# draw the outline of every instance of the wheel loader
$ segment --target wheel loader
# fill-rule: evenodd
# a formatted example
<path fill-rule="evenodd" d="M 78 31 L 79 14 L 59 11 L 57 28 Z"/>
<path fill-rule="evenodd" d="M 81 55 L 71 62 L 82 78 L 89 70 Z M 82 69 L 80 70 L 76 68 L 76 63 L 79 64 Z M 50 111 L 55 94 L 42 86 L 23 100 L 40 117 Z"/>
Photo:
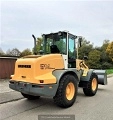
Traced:
<path fill-rule="evenodd" d="M 97 93 L 98 85 L 98 84 L 105 85 L 107 84 L 107 77 L 106 72 L 105 70 L 101 70 L 89 69 L 87 65 L 85 64 L 84 60 L 80 60 L 78 57 L 78 47 L 81 46 L 81 42 L 82 38 L 81 36 L 77 36 L 72 34 L 67 31 L 59 31 L 59 32 L 47 34 L 43 34 L 42 36 L 43 40 L 42 48 L 37 55 L 36 51 L 34 55 L 29 55 L 18 59 L 15 64 L 15 70 L 14 75 L 11 75 L 11 78 L 9 82 L 9 87 L 14 90 L 21 92 L 22 95 L 26 98 L 30 100 L 33 99 L 37 99 L 41 96 L 48 96 L 53 98 L 55 103 L 59 106 L 65 108 L 71 107 L 74 103 L 76 99 L 78 91 L 78 87 L 80 87 L 83 89 L 83 93 L 87 96 L 93 96 Z M 34 35 L 33 34 L 33 37 L 36 43 L 36 39 Z"/>

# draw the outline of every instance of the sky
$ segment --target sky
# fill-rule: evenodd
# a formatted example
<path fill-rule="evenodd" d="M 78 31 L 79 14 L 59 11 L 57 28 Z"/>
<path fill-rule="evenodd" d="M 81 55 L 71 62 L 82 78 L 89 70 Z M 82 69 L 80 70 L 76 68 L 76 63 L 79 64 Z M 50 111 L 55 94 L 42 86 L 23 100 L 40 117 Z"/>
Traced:
<path fill-rule="evenodd" d="M 42 34 L 46 34 L 48 33 L 62 31 L 66 30 L 73 34 L 78 36 L 82 36 L 87 40 L 91 42 L 94 46 L 102 46 L 104 40 L 108 40 L 113 41 L 113 1 L 103 0 L 105 1 L 91 0 L 93 1 L 73 0 L 0 0 L 0 48 L 5 52 L 9 49 L 17 48 L 21 51 L 22 51 L 27 48 L 32 49 L 34 45 L 34 41 L 32 37 L 32 33 L 33 34 L 37 37 L 41 37 Z"/>

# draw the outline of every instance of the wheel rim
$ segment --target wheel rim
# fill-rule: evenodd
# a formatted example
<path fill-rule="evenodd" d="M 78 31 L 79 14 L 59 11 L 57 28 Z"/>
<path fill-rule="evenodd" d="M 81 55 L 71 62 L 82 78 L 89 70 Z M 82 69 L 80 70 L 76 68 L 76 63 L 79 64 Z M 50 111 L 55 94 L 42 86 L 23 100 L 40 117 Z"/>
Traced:
<path fill-rule="evenodd" d="M 75 87 L 73 83 L 72 82 L 68 83 L 68 84 L 66 88 L 66 97 L 68 100 L 72 100 L 74 96 L 75 92 Z"/>
<path fill-rule="evenodd" d="M 93 78 L 92 83 L 92 90 L 95 91 L 97 87 L 97 82 L 96 78 Z"/>

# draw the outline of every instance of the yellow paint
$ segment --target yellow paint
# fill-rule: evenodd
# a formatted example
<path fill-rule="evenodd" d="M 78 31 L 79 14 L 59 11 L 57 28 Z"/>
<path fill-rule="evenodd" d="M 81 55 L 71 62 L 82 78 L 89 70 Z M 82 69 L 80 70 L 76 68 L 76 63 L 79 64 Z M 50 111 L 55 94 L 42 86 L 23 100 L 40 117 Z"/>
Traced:
<path fill-rule="evenodd" d="M 82 77 L 83 76 L 87 76 L 89 69 L 87 65 L 85 64 L 84 60 L 76 59 L 76 66 L 77 70 L 78 70 L 82 69 L 83 71 Z"/>
<path fill-rule="evenodd" d="M 36 79 L 38 84 L 51 84 L 56 83 L 56 79 L 52 74 L 52 72 L 50 72 L 36 77 L 34 78 Z M 40 80 L 44 80 L 44 83 L 40 83 Z"/>
<path fill-rule="evenodd" d="M 76 66 L 77 70 L 84 69 L 89 69 L 87 65 L 85 64 L 84 60 L 76 59 Z"/>
<path fill-rule="evenodd" d="M 68 100 L 72 100 L 76 91 L 75 90 L 74 84 L 71 82 L 69 83 L 68 84 L 66 88 L 66 97 Z"/>
<path fill-rule="evenodd" d="M 95 91 L 97 87 L 97 82 L 96 78 L 93 78 L 92 83 L 92 90 Z"/>
<path fill-rule="evenodd" d="M 59 54 L 47 54 L 49 55 L 37 56 L 32 56 L 18 59 L 16 62 L 15 66 L 15 70 L 14 75 L 10 76 L 12 77 L 12 80 L 27 82 L 31 83 L 42 84 L 51 84 L 56 83 L 56 78 L 52 75 L 52 71 L 54 71 L 56 69 L 63 69 L 64 67 L 64 62 L 62 56 Z M 31 68 L 18 68 L 18 65 L 31 65 Z M 48 65 L 50 66 L 46 69 L 44 66 L 42 70 L 40 66 L 41 64 L 45 65 L 45 63 L 48 67 Z M 44 83 L 40 83 L 40 80 L 44 80 Z M 22 77 L 23 76 L 25 77 Z"/>
<path fill-rule="evenodd" d="M 84 69 L 82 77 L 83 76 L 87 76 L 89 69 Z"/>

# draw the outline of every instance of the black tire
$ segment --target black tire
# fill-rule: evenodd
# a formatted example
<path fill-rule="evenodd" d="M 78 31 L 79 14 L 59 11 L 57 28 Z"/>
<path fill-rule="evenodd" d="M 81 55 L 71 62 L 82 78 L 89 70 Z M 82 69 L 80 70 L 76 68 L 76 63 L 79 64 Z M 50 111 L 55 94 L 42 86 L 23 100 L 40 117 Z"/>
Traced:
<path fill-rule="evenodd" d="M 38 99 L 41 97 L 39 96 L 35 96 L 23 93 L 21 93 L 23 96 L 29 100 L 33 100 Z"/>
<path fill-rule="evenodd" d="M 62 77 L 59 83 L 59 86 L 57 90 L 56 94 L 54 98 L 54 102 L 59 106 L 64 108 L 71 107 L 74 103 L 76 99 L 78 88 L 77 81 L 73 75 L 66 75 Z M 69 93 L 67 93 L 68 90 Z M 70 87 L 72 88 L 69 88 Z"/>
<path fill-rule="evenodd" d="M 97 93 L 98 85 L 98 78 L 96 74 L 94 73 L 92 73 L 92 74 L 89 81 L 87 85 L 87 88 L 83 88 L 83 91 L 86 96 L 93 96 Z M 94 82 L 96 83 L 93 83 Z M 93 84 L 95 85 L 92 85 Z"/>

